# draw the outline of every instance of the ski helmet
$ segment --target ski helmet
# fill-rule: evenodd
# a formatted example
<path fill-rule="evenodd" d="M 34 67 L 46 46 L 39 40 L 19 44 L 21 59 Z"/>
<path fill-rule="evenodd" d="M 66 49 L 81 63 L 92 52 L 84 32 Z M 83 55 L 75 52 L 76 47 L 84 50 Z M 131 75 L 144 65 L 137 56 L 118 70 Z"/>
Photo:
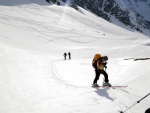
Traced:
<path fill-rule="evenodd" d="M 106 56 L 103 57 L 104 60 L 108 60 L 108 57 Z"/>

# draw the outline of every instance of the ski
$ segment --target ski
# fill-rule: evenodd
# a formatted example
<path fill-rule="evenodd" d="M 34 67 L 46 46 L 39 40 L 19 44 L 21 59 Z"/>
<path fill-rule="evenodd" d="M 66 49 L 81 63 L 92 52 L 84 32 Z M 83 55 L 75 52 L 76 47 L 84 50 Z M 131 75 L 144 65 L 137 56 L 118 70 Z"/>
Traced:
<path fill-rule="evenodd" d="M 115 85 L 110 87 L 108 86 L 96 86 L 98 87 L 91 86 L 94 88 L 110 88 L 114 89 L 121 88 L 125 88 L 129 86 L 127 85 L 123 86 L 119 85 Z"/>
<path fill-rule="evenodd" d="M 125 88 L 129 86 L 127 85 L 123 86 L 112 86 L 113 89 L 118 88 Z"/>

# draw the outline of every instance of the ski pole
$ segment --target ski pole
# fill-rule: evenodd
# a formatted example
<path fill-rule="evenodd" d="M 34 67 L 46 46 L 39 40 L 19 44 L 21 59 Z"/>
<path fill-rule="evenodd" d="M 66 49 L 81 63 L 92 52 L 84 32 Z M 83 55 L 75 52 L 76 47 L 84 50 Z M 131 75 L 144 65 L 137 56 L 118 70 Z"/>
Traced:
<path fill-rule="evenodd" d="M 150 96 L 150 93 L 148 94 L 144 97 L 138 101 L 136 102 L 139 103 L 140 103 L 140 101 L 147 97 L 149 94 Z"/>
<path fill-rule="evenodd" d="M 125 111 L 121 111 L 120 113 L 124 113 L 131 108 L 138 103 L 140 103 L 140 101 L 141 101 L 149 95 L 150 95 L 150 93 L 148 94 L 138 101 L 127 109 Z"/>

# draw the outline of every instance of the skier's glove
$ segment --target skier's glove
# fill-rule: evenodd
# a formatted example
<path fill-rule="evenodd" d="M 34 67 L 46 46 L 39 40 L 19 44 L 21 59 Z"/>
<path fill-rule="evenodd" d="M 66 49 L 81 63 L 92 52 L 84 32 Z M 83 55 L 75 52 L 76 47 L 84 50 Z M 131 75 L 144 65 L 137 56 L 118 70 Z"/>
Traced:
<path fill-rule="evenodd" d="M 102 64 L 105 68 L 107 68 L 106 64 L 107 66 L 107 62 L 106 62 Z"/>
<path fill-rule="evenodd" d="M 102 66 L 106 66 L 107 64 L 107 62 L 106 62 L 102 64 L 104 65 Z"/>

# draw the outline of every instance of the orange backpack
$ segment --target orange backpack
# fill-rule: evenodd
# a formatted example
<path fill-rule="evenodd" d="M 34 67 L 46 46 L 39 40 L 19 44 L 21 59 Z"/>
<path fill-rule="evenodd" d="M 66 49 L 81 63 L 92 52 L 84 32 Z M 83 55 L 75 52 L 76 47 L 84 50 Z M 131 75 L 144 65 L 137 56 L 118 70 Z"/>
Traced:
<path fill-rule="evenodd" d="M 94 59 L 92 61 L 92 65 L 94 69 L 97 69 L 97 63 L 98 59 L 102 56 L 99 54 L 95 54 Z"/>

